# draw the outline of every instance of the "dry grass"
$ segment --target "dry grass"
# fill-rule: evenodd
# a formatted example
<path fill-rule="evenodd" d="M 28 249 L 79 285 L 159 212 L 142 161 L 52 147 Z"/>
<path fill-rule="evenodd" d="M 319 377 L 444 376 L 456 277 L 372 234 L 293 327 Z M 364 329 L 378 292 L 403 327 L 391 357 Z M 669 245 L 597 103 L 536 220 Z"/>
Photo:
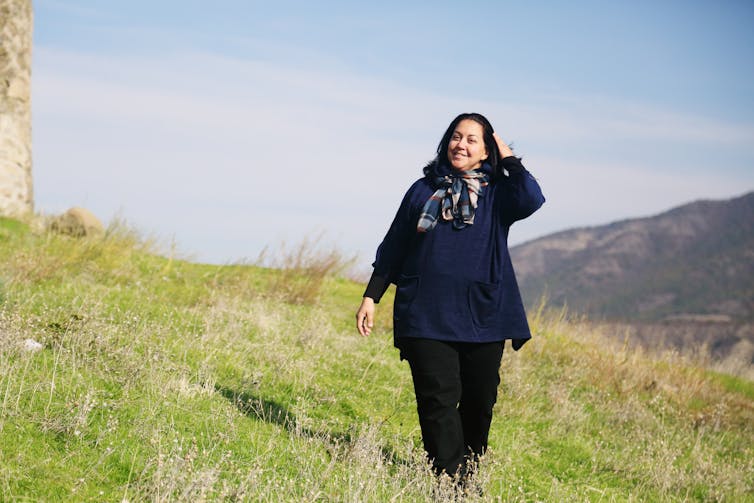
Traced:
<path fill-rule="evenodd" d="M 363 287 L 333 277 L 329 260 L 316 268 L 320 281 L 307 301 L 264 290 L 277 272 L 246 266 L 210 267 L 145 255 L 122 240 L 90 242 L 24 235 L 0 251 L 4 301 L 0 305 L 0 500 L 181 501 L 751 501 L 754 488 L 754 399 L 734 387 L 747 385 L 743 380 L 723 381 L 697 362 L 673 353 L 649 354 L 615 342 L 587 323 L 541 309 L 530 319 L 536 337 L 519 353 L 505 351 L 502 384 L 491 435 L 491 446 L 467 495 L 447 480 L 435 480 L 423 458 L 409 371 L 390 346 L 389 307 L 381 307 L 374 335 L 367 340 L 355 336 L 351 316 Z M 281 263 L 302 270 L 311 253 L 303 249 Z M 39 275 L 29 265 L 35 262 L 59 264 Z M 31 338 L 44 344 L 40 351 L 24 350 L 24 340 Z"/>
<path fill-rule="evenodd" d="M 731 442 L 731 434 L 754 439 L 754 401 L 745 395 L 728 390 L 698 362 L 674 352 L 648 354 L 639 348 L 630 348 L 585 322 L 567 320 L 563 313 L 539 313 L 533 320 L 533 329 L 537 334 L 520 358 L 514 358 L 506 384 L 506 399 L 500 407 L 502 416 L 519 415 L 524 421 L 542 424 L 540 440 L 528 439 L 535 444 L 551 444 L 571 451 L 571 462 L 589 468 L 597 477 L 618 475 L 636 484 L 636 490 L 663 500 L 693 500 L 706 493 L 704 499 L 723 500 L 730 494 L 751 495 L 754 487 L 754 445 Z"/>
<path fill-rule="evenodd" d="M 691 320 L 680 318 L 675 321 L 631 323 L 606 322 L 598 324 L 599 330 L 617 341 L 625 341 L 632 347 L 639 347 L 647 353 L 661 357 L 666 354 L 675 352 L 681 354 L 696 365 L 711 368 L 730 375 L 739 376 L 749 380 L 754 380 L 754 324 L 749 323 Z"/>
<path fill-rule="evenodd" d="M 335 247 L 322 247 L 323 235 L 311 237 L 304 237 L 301 242 L 289 248 L 283 241 L 275 250 L 265 247 L 256 261 L 257 266 L 272 268 L 278 270 L 271 279 L 265 291 L 267 295 L 279 298 L 289 303 L 307 305 L 314 304 L 319 298 L 326 278 L 342 273 L 348 269 L 354 262 L 355 258 L 347 258 Z"/>

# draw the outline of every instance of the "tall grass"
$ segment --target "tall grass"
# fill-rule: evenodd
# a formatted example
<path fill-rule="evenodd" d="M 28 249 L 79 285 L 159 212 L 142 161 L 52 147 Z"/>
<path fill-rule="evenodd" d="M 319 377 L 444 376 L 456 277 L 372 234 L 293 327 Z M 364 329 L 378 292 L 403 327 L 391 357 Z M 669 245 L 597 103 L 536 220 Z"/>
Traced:
<path fill-rule="evenodd" d="M 307 302 L 268 290 L 281 272 L 254 266 L 207 266 L 154 256 L 147 244 L 127 231 L 81 241 L 32 231 L 0 220 L 0 501 L 163 501 L 751 501 L 754 488 L 754 398 L 750 381 L 720 375 L 676 355 L 650 355 L 611 342 L 591 325 L 542 308 L 530 318 L 535 337 L 518 353 L 506 350 L 489 449 L 467 494 L 432 476 L 424 460 L 408 369 L 391 346 L 389 296 L 380 306 L 374 335 L 367 340 L 354 335 L 352 315 L 364 287 L 327 272 Z M 43 343 L 42 350 L 26 350 L 26 338 Z"/>
<path fill-rule="evenodd" d="M 297 244 L 292 247 L 283 242 L 275 249 L 265 247 L 256 261 L 256 265 L 276 270 L 265 290 L 266 294 L 280 298 L 287 302 L 298 304 L 311 304 L 317 301 L 327 278 L 343 272 L 356 261 L 354 257 L 347 258 L 335 247 L 323 247 L 322 243 L 324 236 L 320 235 L 306 236 Z"/>

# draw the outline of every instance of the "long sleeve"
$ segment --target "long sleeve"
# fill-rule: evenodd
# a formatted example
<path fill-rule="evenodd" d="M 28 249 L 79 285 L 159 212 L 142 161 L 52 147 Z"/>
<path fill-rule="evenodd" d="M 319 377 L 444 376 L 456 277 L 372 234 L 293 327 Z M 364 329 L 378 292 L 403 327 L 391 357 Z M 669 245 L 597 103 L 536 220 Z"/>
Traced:
<path fill-rule="evenodd" d="M 498 183 L 498 190 L 502 191 L 499 198 L 500 203 L 499 210 L 503 216 L 505 222 L 509 224 L 528 217 L 541 207 L 545 199 L 536 180 L 524 167 L 519 158 L 512 156 L 502 159 L 503 167 L 508 173 L 508 177 L 501 177 Z"/>
<path fill-rule="evenodd" d="M 391 283 L 396 283 L 401 272 L 404 260 L 412 239 L 416 234 L 416 226 L 418 217 L 417 202 L 422 196 L 417 196 L 417 190 L 423 181 L 419 180 L 413 184 L 406 193 L 392 223 L 383 240 L 377 249 L 376 258 L 373 264 L 374 270 L 364 295 L 373 298 L 377 304 Z"/>
<path fill-rule="evenodd" d="M 365 291 L 362 297 L 369 297 L 373 299 L 375 303 L 379 303 L 379 301 L 386 291 L 390 284 L 390 281 L 386 277 L 376 274 L 374 271 L 368 283 Z"/>

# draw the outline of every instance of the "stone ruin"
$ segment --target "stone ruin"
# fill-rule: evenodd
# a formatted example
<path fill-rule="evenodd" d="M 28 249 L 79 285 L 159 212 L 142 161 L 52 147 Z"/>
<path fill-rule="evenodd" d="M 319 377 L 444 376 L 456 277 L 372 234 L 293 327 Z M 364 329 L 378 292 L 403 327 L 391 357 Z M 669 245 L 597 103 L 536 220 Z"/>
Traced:
<path fill-rule="evenodd" d="M 33 213 L 31 120 L 31 101 L 30 97 L 32 35 L 33 17 L 31 0 L 0 0 L 0 216 L 19 217 Z"/>

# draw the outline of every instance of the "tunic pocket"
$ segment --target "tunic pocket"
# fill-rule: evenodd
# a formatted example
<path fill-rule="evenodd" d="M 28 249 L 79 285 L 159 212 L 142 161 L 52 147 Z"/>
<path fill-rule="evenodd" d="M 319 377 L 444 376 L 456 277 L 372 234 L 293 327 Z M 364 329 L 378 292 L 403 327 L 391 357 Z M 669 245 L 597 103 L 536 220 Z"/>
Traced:
<path fill-rule="evenodd" d="M 491 325 L 496 320 L 499 310 L 499 294 L 500 288 L 498 283 L 494 283 L 472 282 L 469 287 L 469 305 L 473 321 L 479 328 L 485 328 Z"/>
<path fill-rule="evenodd" d="M 394 320 L 403 320 L 407 318 L 410 307 L 416 297 L 418 291 L 419 277 L 417 274 L 412 276 L 400 276 L 398 280 L 394 303 Z"/>

